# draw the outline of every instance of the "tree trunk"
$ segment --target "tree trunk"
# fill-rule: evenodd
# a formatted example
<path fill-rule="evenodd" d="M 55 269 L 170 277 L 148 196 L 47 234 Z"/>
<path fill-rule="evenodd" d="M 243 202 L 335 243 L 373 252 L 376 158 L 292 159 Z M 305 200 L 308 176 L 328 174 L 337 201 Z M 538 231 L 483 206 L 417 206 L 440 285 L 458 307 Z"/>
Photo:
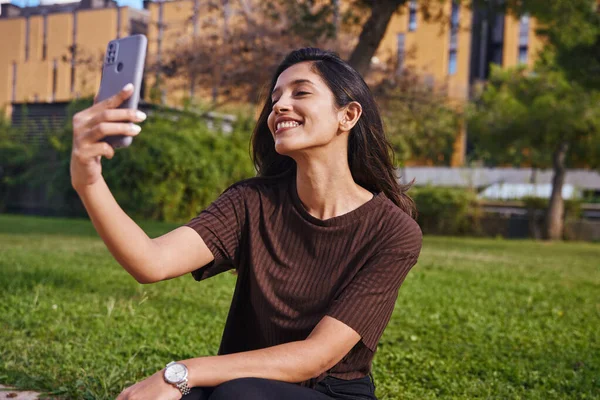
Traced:
<path fill-rule="evenodd" d="M 568 142 L 561 142 L 553 155 L 553 165 L 554 173 L 552 183 L 552 191 L 546 216 L 546 238 L 549 240 L 558 240 L 562 239 L 563 226 L 564 204 L 562 196 L 562 190 L 566 173 L 565 162 L 566 156 L 569 146 Z"/>
<path fill-rule="evenodd" d="M 385 1 L 374 1 L 372 7 L 371 15 L 363 27 L 358 43 L 352 53 L 348 62 L 353 67 L 364 77 L 369 68 L 371 60 L 381 41 L 384 35 L 390 20 L 393 14 L 400 5 L 405 3 L 407 0 L 387 0 Z"/>
<path fill-rule="evenodd" d="M 530 235 L 533 239 L 538 240 L 542 239 L 543 235 L 542 234 L 543 229 L 541 227 L 544 221 L 543 214 L 543 210 L 536 209 L 533 204 L 530 204 L 528 208 L 529 224 L 529 231 Z M 530 178 L 530 182 L 534 187 L 537 183 L 537 169 L 533 165 L 532 168 Z M 541 213 L 542 217 L 539 217 Z"/>

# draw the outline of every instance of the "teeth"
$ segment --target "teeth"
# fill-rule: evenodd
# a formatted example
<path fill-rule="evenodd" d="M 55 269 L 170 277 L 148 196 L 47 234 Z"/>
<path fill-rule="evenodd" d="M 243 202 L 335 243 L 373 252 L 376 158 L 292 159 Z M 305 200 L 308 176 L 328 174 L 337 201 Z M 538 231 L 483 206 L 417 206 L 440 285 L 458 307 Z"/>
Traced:
<path fill-rule="evenodd" d="M 297 122 L 293 121 L 287 121 L 279 123 L 278 122 L 276 129 L 278 130 L 282 128 L 288 128 L 295 127 L 301 125 Z"/>

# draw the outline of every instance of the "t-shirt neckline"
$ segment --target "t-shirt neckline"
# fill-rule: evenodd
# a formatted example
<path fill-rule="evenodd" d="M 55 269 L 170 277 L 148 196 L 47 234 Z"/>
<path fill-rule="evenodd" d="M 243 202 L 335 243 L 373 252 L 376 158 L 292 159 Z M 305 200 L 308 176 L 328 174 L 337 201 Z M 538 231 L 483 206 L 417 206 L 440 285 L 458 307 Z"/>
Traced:
<path fill-rule="evenodd" d="M 297 191 L 296 179 L 295 172 L 289 180 L 288 191 L 292 200 L 292 202 L 298 213 L 306 220 L 310 223 L 320 226 L 340 226 L 348 224 L 350 222 L 355 222 L 359 220 L 384 201 L 386 197 L 384 192 L 374 193 L 374 197 L 354 210 L 344 214 L 324 220 L 318 218 L 310 214 L 306 209 L 299 198 Z"/>

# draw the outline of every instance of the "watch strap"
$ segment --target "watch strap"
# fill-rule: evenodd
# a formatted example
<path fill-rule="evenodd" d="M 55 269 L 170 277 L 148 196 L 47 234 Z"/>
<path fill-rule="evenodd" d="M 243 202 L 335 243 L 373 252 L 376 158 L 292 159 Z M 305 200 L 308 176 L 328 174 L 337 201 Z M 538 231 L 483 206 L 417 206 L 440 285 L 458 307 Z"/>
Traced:
<path fill-rule="evenodd" d="M 189 394 L 190 393 L 190 389 L 187 383 L 187 379 L 175 385 L 180 391 L 184 396 Z"/>

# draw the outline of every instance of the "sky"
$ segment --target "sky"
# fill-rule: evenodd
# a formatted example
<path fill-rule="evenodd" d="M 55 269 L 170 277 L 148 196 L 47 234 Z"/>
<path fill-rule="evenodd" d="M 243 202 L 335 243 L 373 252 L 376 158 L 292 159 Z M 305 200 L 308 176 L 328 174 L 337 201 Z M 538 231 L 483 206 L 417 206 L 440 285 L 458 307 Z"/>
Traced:
<path fill-rule="evenodd" d="M 117 3 L 121 6 L 128 6 L 141 9 L 142 7 L 142 0 L 117 0 Z M 26 6 L 34 6 L 39 4 L 39 0 L 12 0 L 11 3 L 21 6 L 21 7 Z"/>

